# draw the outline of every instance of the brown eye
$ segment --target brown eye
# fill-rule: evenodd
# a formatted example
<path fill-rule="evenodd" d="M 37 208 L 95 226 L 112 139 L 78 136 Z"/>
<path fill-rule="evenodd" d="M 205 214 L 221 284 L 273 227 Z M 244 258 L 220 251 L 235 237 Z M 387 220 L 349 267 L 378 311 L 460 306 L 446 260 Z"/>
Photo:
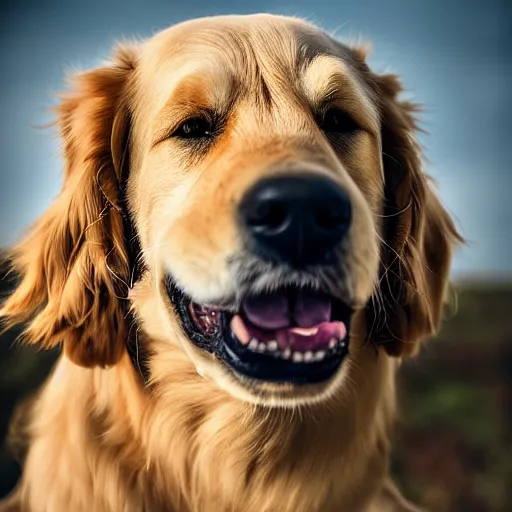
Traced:
<path fill-rule="evenodd" d="M 360 129 L 359 125 L 347 114 L 341 110 L 336 108 L 330 108 L 319 121 L 319 125 L 322 130 L 328 134 L 350 134 Z"/>
<path fill-rule="evenodd" d="M 213 134 L 213 130 L 212 123 L 208 119 L 200 117 L 189 119 L 180 124 L 177 129 L 173 132 L 172 137 L 177 137 L 186 139 L 201 138 L 211 137 Z"/>

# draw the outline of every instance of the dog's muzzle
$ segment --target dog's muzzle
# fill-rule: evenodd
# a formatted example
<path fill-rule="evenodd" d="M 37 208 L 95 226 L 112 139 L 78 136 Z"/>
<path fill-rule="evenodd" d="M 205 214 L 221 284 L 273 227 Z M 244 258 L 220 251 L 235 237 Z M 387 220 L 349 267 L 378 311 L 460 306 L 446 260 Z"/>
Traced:
<path fill-rule="evenodd" d="M 328 271 L 335 267 L 339 254 L 338 250 L 349 231 L 351 220 L 351 204 L 345 191 L 332 180 L 321 175 L 304 174 L 300 175 L 282 175 L 261 180 L 246 192 L 238 208 L 240 228 L 245 235 L 247 250 L 253 261 L 261 262 L 261 268 L 253 273 L 253 285 L 245 276 L 245 285 L 230 305 L 202 304 L 196 302 L 183 290 L 176 286 L 171 275 L 167 280 L 168 294 L 177 312 L 186 335 L 196 346 L 216 355 L 227 367 L 239 376 L 268 381 L 300 384 L 324 381 L 334 374 L 348 353 L 350 320 L 353 312 L 346 302 L 330 293 L 339 283 L 330 283 L 324 287 L 317 275 L 339 275 Z M 269 276 L 269 266 L 278 278 L 266 282 L 264 289 L 255 286 L 256 280 Z M 312 277 L 301 282 L 289 278 L 298 274 Z"/>

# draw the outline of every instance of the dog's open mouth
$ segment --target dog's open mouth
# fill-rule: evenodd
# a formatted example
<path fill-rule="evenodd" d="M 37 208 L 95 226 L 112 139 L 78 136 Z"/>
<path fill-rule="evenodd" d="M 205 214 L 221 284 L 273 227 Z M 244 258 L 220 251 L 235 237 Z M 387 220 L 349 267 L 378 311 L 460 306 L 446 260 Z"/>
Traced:
<path fill-rule="evenodd" d="M 348 353 L 350 320 L 352 312 L 343 302 L 328 295 L 308 288 L 284 287 L 269 293 L 248 296 L 243 300 L 239 309 L 235 312 L 196 303 L 174 284 L 173 280 L 167 279 L 168 294 L 178 314 L 187 337 L 198 347 L 214 354 L 238 375 L 271 382 L 288 382 L 298 384 L 312 383 L 326 380 L 334 374 Z"/>

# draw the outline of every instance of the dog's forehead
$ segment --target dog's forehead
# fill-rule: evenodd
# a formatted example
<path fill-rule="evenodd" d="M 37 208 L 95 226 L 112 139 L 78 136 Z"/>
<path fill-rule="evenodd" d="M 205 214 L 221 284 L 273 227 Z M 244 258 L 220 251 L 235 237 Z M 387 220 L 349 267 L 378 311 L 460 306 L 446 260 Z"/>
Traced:
<path fill-rule="evenodd" d="M 348 47 L 336 41 L 319 28 L 300 19 L 270 15 L 249 15 L 245 16 L 224 16 L 192 20 L 176 25 L 157 34 L 143 46 L 139 61 L 139 80 L 145 95 L 143 102 L 146 113 L 148 108 L 156 114 L 164 107 L 178 84 L 199 78 L 203 87 L 181 88 L 187 97 L 193 89 L 204 89 L 207 95 L 219 96 L 218 103 L 222 104 L 233 89 L 233 83 L 252 94 L 264 91 L 261 87 L 262 79 L 272 91 L 282 98 L 287 98 L 303 79 L 310 64 L 324 57 L 330 57 L 338 63 L 341 71 L 350 81 L 357 80 L 357 64 L 353 51 Z M 317 70 L 334 70 L 332 66 L 316 66 Z M 315 76 L 327 76 L 328 73 L 320 73 Z"/>
<path fill-rule="evenodd" d="M 145 44 L 141 56 L 141 65 L 153 75 L 158 72 L 175 71 L 179 68 L 188 66 L 191 61 L 206 60 L 225 69 L 236 69 L 237 76 L 250 78 L 257 67 L 260 71 L 271 70 L 273 74 L 295 75 L 304 69 L 305 65 L 319 55 L 329 55 L 353 64 L 354 54 L 350 48 L 334 40 L 319 28 L 300 19 L 271 15 L 248 15 L 246 16 L 223 16 L 191 20 L 171 27 L 157 34 Z"/>
<path fill-rule="evenodd" d="M 177 48 L 189 44 L 205 43 L 215 45 L 215 43 L 224 43 L 229 45 L 234 42 L 255 46 L 266 46 L 275 50 L 277 43 L 285 52 L 288 45 L 294 46 L 302 43 L 316 46 L 320 50 L 329 50 L 328 35 L 318 27 L 303 20 L 289 17 L 263 14 L 261 15 L 221 16 L 195 19 L 180 23 L 162 31 L 149 40 L 149 45 L 162 51 L 165 47 Z"/>

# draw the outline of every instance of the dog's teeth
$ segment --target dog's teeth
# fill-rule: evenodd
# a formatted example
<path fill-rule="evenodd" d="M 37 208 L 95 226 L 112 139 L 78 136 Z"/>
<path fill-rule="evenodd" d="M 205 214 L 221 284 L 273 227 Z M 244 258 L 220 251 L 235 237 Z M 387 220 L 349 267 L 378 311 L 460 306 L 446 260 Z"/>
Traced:
<path fill-rule="evenodd" d="M 266 344 L 262 342 L 260 343 L 259 344 L 257 348 L 258 352 L 265 352 L 266 350 Z"/>
<path fill-rule="evenodd" d="M 294 352 L 292 355 L 292 358 L 293 362 L 302 362 L 304 357 L 302 353 L 298 352 Z"/>
<path fill-rule="evenodd" d="M 337 340 L 334 338 L 332 338 L 329 343 L 329 348 L 331 349 L 335 347 L 337 343 Z"/>
<path fill-rule="evenodd" d="M 313 360 L 313 353 L 310 351 L 308 351 L 304 353 L 304 362 L 309 362 Z"/>
<path fill-rule="evenodd" d="M 341 347 L 345 347 L 346 345 L 346 343 L 345 342 L 341 342 Z"/>
<path fill-rule="evenodd" d="M 285 348 L 285 349 L 282 353 L 282 357 L 285 359 L 289 359 L 291 355 L 291 351 L 290 348 Z"/>
<path fill-rule="evenodd" d="M 323 360 L 325 356 L 325 352 L 320 350 L 318 351 L 316 351 L 314 355 L 314 359 L 317 361 L 319 361 Z"/>
<path fill-rule="evenodd" d="M 277 349 L 277 342 L 276 340 L 272 340 L 267 343 L 267 350 L 270 352 L 275 352 Z"/>
<path fill-rule="evenodd" d="M 258 346 L 258 341 L 254 338 L 252 338 L 248 346 L 249 349 L 253 351 L 257 350 Z"/>

